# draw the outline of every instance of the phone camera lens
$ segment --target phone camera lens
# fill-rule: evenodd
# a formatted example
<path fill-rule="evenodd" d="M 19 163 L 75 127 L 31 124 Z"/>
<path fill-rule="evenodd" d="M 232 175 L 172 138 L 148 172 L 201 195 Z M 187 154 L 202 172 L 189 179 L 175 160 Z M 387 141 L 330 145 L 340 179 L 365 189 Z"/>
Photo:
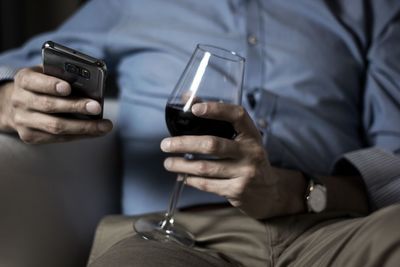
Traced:
<path fill-rule="evenodd" d="M 79 68 L 76 66 L 72 64 L 68 63 L 66 63 L 65 66 L 66 71 L 74 74 L 79 74 Z"/>
<path fill-rule="evenodd" d="M 85 78 L 85 79 L 89 79 L 90 78 L 90 74 L 89 70 L 82 68 L 81 71 L 81 76 Z"/>

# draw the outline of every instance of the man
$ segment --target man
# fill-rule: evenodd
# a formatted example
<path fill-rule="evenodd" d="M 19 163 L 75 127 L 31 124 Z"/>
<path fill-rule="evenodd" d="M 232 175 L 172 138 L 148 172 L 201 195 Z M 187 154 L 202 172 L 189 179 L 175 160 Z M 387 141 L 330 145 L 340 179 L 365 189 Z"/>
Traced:
<path fill-rule="evenodd" d="M 328 2 L 234 0 L 174 1 L 97 1 L 90 2 L 57 31 L 35 38 L 22 48 L 0 56 L 1 76 L 4 83 L 0 89 L 0 130 L 17 132 L 22 140 L 28 143 L 46 143 L 104 134 L 112 128 L 109 120 L 82 122 L 57 118 L 51 114 L 61 112 L 100 113 L 99 104 L 89 99 L 72 101 L 66 97 L 72 89 L 65 82 L 43 75 L 38 67 L 19 69 L 40 64 L 40 44 L 49 39 L 105 59 L 111 70 L 117 74 L 121 101 L 121 123 L 125 165 L 124 190 L 124 211 L 128 214 L 162 210 L 170 190 L 157 167 L 163 158 L 157 151 L 160 140 L 168 135 L 163 122 L 164 103 L 196 43 L 208 43 L 239 52 L 247 57 L 244 107 L 208 103 L 195 105 L 192 111 L 197 115 L 231 122 L 239 135 L 231 141 L 208 136 L 197 137 L 187 136 L 163 139 L 161 149 L 168 153 L 200 153 L 221 157 L 221 161 L 187 161 L 179 157 L 168 157 L 163 164 L 171 173 L 189 173 L 188 185 L 213 194 L 206 195 L 196 191 L 183 197 L 182 206 L 220 202 L 225 199 L 235 208 L 209 209 L 202 212 L 192 210 L 178 215 L 177 220 L 197 235 L 197 249 L 142 240 L 131 232 L 131 219 L 106 220 L 100 227 L 90 262 L 94 266 L 117 266 L 131 264 L 142 266 L 237 266 L 328 266 L 394 266 L 400 261 L 398 224 L 400 219 L 400 175 L 400 52 L 400 3 L 396 1 L 340 1 Z M 152 169 L 144 169 L 145 162 L 151 162 Z M 368 214 L 370 210 L 378 210 L 366 217 L 357 217 Z M 320 190 L 316 198 L 316 184 Z"/>

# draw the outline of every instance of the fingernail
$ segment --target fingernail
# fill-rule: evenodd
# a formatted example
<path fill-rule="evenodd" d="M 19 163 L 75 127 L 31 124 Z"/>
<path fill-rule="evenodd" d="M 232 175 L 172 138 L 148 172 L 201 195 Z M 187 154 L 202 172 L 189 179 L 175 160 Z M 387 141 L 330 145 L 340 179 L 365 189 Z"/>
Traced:
<path fill-rule="evenodd" d="M 167 170 L 168 169 L 170 168 L 172 163 L 171 159 L 168 158 L 164 160 L 164 166 Z"/>
<path fill-rule="evenodd" d="M 86 104 L 86 110 L 90 113 L 95 115 L 100 113 L 101 111 L 101 106 L 95 101 L 91 101 Z"/>
<path fill-rule="evenodd" d="M 170 139 L 167 138 L 163 140 L 162 139 L 161 146 L 162 151 L 166 152 L 169 151 L 170 145 L 171 147 L 171 143 Z"/>
<path fill-rule="evenodd" d="M 201 115 L 205 114 L 206 110 L 206 104 L 200 103 L 202 104 L 196 104 L 192 106 L 192 112 L 196 115 Z"/>
<path fill-rule="evenodd" d="M 60 82 L 56 84 L 56 89 L 57 93 L 61 94 L 59 95 L 64 95 L 64 96 L 69 94 L 70 93 L 70 89 L 68 84 L 64 82 Z"/>
<path fill-rule="evenodd" d="M 112 123 L 108 121 L 104 121 L 106 122 L 101 122 L 98 124 L 98 128 L 101 132 L 106 133 L 112 130 Z"/>

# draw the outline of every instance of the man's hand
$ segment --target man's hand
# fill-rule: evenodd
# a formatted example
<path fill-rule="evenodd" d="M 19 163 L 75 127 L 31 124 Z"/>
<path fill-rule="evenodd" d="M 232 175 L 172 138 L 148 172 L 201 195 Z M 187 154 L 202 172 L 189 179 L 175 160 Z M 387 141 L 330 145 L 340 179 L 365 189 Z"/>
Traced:
<path fill-rule="evenodd" d="M 87 137 L 103 135 L 112 130 L 112 123 L 108 120 L 99 120 L 95 121 L 67 119 L 55 116 L 56 113 L 78 113 L 91 115 L 95 115 L 101 113 L 101 107 L 99 103 L 90 99 L 69 99 L 65 97 L 70 94 L 71 90 L 70 85 L 66 82 L 57 78 L 43 74 L 40 67 L 21 69 L 16 75 L 14 81 L 3 85 L 0 89 L 0 130 L 7 131 L 16 131 L 24 143 L 35 144 L 61 142 Z"/>
<path fill-rule="evenodd" d="M 304 210 L 303 201 L 303 194 L 306 186 L 303 178 L 299 177 L 292 184 L 274 168 L 270 165 L 267 154 L 263 147 L 260 134 L 258 130 L 245 110 L 240 106 L 210 102 L 193 105 L 192 111 L 196 116 L 227 121 L 231 123 L 237 132 L 236 138 L 232 140 L 210 136 L 183 136 L 164 139 L 161 144 L 161 148 L 164 152 L 173 153 L 186 153 L 201 154 L 215 157 L 219 160 L 186 160 L 181 157 L 168 157 L 163 164 L 168 171 L 188 174 L 187 184 L 201 190 L 214 193 L 224 197 L 234 206 L 251 216 L 259 219 L 300 212 Z M 293 185 L 297 185 L 294 189 Z"/>

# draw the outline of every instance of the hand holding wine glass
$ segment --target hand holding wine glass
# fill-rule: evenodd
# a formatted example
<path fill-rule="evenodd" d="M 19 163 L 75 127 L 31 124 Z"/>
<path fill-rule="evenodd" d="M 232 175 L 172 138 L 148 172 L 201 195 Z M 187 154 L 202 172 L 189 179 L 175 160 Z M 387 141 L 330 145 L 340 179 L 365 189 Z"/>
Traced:
<path fill-rule="evenodd" d="M 267 154 L 263 146 L 260 133 L 243 107 L 225 103 L 208 102 L 195 104 L 192 108 L 192 112 L 197 117 L 225 121 L 234 127 L 237 136 L 232 140 L 211 135 L 197 136 L 181 136 L 165 138 L 161 144 L 162 151 L 169 153 L 181 153 L 202 154 L 204 158 L 197 160 L 186 160 L 181 157 L 171 156 L 165 160 L 164 165 L 168 171 L 187 174 L 186 184 L 193 187 L 225 197 L 233 206 L 238 208 L 248 215 L 259 219 L 277 216 L 289 212 L 286 206 L 288 202 L 284 201 L 286 193 L 287 185 L 280 183 L 287 180 L 280 179 L 275 170 L 269 163 Z"/>
<path fill-rule="evenodd" d="M 198 45 L 176 86 L 168 99 L 166 107 L 166 122 L 169 130 L 172 136 L 209 136 L 209 135 L 228 140 L 234 138 L 236 134 L 235 130 L 231 123 L 221 120 L 209 118 L 203 118 L 196 116 L 192 113 L 192 106 L 197 103 L 209 102 L 212 103 L 229 103 L 239 105 L 241 101 L 242 88 L 244 69 L 244 59 L 233 52 L 213 46 L 203 45 Z M 174 241 L 184 245 L 191 246 L 194 244 L 194 236 L 175 222 L 174 215 L 178 201 L 186 179 L 186 173 L 180 172 L 177 179 L 166 214 L 164 218 L 154 219 L 141 218 L 134 225 L 136 232 L 144 238 L 161 241 Z M 184 158 L 188 160 L 194 159 L 195 155 L 189 152 L 184 154 Z"/>

